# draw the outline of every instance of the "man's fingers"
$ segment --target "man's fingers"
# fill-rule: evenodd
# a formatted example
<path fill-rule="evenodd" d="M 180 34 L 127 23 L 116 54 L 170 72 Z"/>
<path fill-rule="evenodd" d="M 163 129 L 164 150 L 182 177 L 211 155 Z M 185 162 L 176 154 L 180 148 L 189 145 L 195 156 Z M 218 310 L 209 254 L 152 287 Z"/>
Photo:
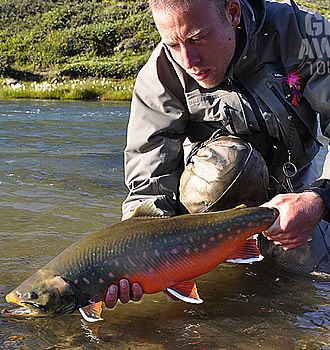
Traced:
<path fill-rule="evenodd" d="M 143 295 L 143 291 L 141 286 L 137 283 L 133 283 L 132 286 L 132 291 L 133 295 L 132 299 L 135 301 L 137 301 L 141 300 L 141 299 Z"/>
<path fill-rule="evenodd" d="M 127 303 L 130 299 L 130 288 L 128 280 L 124 279 L 123 279 L 119 281 L 120 288 L 119 292 L 120 300 L 122 303 Z"/>
<path fill-rule="evenodd" d="M 119 298 L 122 303 L 126 303 L 131 300 L 138 301 L 142 299 L 143 293 L 142 287 L 137 283 L 133 283 L 131 287 L 130 286 L 129 281 L 125 279 L 121 279 L 119 282 L 119 287 L 115 284 L 110 285 L 107 291 L 104 302 L 108 308 L 114 308 Z"/>
<path fill-rule="evenodd" d="M 109 308 L 114 308 L 115 304 L 116 306 L 118 295 L 118 289 L 117 285 L 113 284 L 108 288 L 107 293 L 105 299 L 105 303 L 108 309 Z"/>

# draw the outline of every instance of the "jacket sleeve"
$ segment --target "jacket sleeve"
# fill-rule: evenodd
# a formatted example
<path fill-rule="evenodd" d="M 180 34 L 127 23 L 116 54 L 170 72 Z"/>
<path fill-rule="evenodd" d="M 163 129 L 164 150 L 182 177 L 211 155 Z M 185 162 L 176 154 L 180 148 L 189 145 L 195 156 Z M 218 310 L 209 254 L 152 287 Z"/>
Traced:
<path fill-rule="evenodd" d="M 182 145 L 185 137 L 184 133 L 188 120 L 181 86 L 174 69 L 167 59 L 163 48 L 159 45 L 139 74 L 134 89 L 127 132 L 127 143 L 124 154 L 125 170 L 125 182 L 129 192 L 123 204 L 123 219 L 129 218 L 136 207 L 143 201 L 152 200 L 158 208 L 162 210 L 164 215 L 173 216 L 176 210 L 179 181 L 184 166 Z"/>

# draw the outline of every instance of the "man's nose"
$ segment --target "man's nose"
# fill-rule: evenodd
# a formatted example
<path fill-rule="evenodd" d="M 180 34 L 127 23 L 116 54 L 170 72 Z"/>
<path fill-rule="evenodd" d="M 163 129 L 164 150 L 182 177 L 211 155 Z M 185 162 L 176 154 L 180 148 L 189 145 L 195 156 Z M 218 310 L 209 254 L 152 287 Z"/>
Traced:
<path fill-rule="evenodd" d="M 181 50 L 181 61 L 184 69 L 190 69 L 196 65 L 200 60 L 199 54 L 198 53 L 196 49 L 193 45 L 182 45 Z"/>

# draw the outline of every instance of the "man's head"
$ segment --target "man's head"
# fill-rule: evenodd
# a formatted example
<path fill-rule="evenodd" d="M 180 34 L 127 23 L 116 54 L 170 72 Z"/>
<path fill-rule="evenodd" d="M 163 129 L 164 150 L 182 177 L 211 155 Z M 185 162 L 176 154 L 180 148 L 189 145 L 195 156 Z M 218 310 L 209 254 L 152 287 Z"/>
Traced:
<path fill-rule="evenodd" d="M 239 0 L 167 0 L 163 1 L 159 0 L 149 0 L 150 5 L 156 25 L 163 41 L 170 51 L 173 57 L 182 68 L 203 87 L 207 88 L 211 88 L 216 86 L 224 80 L 227 69 L 234 54 L 236 46 L 236 28 L 240 22 L 240 7 Z"/>

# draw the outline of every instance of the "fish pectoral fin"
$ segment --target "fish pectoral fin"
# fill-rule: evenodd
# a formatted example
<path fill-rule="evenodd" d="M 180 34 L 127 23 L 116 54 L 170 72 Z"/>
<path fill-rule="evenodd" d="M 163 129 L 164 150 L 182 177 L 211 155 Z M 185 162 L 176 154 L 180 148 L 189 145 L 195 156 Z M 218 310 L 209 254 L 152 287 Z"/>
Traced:
<path fill-rule="evenodd" d="M 203 302 L 203 301 L 199 296 L 197 288 L 196 283 L 192 281 L 185 281 L 170 287 L 172 288 L 168 288 L 163 292 L 172 300 L 180 300 L 189 303 L 199 304 Z"/>
<path fill-rule="evenodd" d="M 89 322 L 94 322 L 103 320 L 103 318 L 101 318 L 102 306 L 102 301 L 101 301 L 97 303 L 90 304 L 82 308 L 79 308 L 79 310 L 84 319 Z"/>
<path fill-rule="evenodd" d="M 254 235 L 254 236 L 246 240 L 243 245 L 236 250 L 232 255 L 225 260 L 225 262 L 238 263 L 250 263 L 260 261 L 264 258 L 261 253 L 258 247 L 257 235 Z"/>

